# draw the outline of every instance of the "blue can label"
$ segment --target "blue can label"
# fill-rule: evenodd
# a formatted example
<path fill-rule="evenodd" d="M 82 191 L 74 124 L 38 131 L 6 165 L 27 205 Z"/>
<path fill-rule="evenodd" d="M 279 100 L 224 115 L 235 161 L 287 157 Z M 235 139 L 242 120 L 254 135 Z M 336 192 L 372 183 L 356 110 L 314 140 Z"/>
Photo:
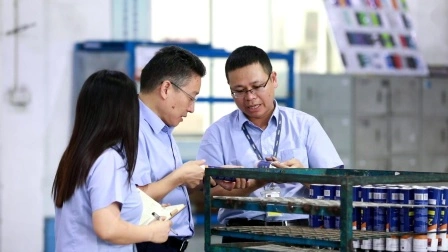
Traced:
<path fill-rule="evenodd" d="M 315 215 L 310 215 L 309 218 L 309 226 L 315 228 L 322 228 L 323 226 L 323 216 Z"/>
<path fill-rule="evenodd" d="M 427 227 L 428 233 L 427 237 L 428 241 L 428 251 L 437 251 L 439 241 L 437 237 L 437 231 L 440 231 L 440 208 L 435 206 L 441 205 L 442 199 L 442 195 L 443 189 L 436 187 L 429 187 L 428 190 L 428 220 Z"/>
<path fill-rule="evenodd" d="M 371 230 L 373 229 L 372 208 L 368 207 L 362 207 L 361 210 L 361 230 Z M 362 194 L 362 199 L 361 197 L 362 202 L 370 202 L 372 201 L 373 187 L 371 186 L 364 186 L 361 188 Z"/>
<path fill-rule="evenodd" d="M 447 230 L 448 222 L 448 214 L 447 210 L 448 210 L 445 206 L 444 208 L 441 208 L 440 217 L 440 231 L 445 231 Z M 448 206 L 448 188 L 446 187 L 444 187 L 442 193 L 441 205 L 446 206 Z"/>
<path fill-rule="evenodd" d="M 385 231 L 386 229 L 386 209 L 383 207 L 374 207 L 373 210 L 373 230 L 376 231 Z M 373 191 L 373 202 L 380 203 L 385 203 L 386 201 L 387 190 L 384 186 L 380 188 L 374 188 Z"/>
<path fill-rule="evenodd" d="M 396 207 L 388 207 L 386 213 L 387 218 L 386 221 L 386 231 L 389 232 L 395 232 L 399 231 L 400 227 L 400 208 Z M 400 188 L 396 187 L 388 187 L 387 190 L 387 197 L 386 202 L 388 203 L 395 204 L 399 203 L 400 199 Z"/>
<path fill-rule="evenodd" d="M 336 185 L 335 198 L 335 200 L 340 200 L 340 193 L 341 187 L 340 185 Z M 335 227 L 336 229 L 340 229 L 340 218 L 341 217 L 337 216 L 335 218 Z"/>
<path fill-rule="evenodd" d="M 309 198 L 316 199 L 323 199 L 324 197 L 324 185 L 320 184 L 312 184 L 311 183 L 309 192 L 310 192 Z M 309 226 L 315 228 L 322 228 L 323 226 L 323 216 L 317 215 L 310 215 L 309 218 Z"/>
<path fill-rule="evenodd" d="M 402 207 L 399 212 L 400 212 L 400 232 L 410 232 L 414 230 L 413 224 L 414 220 L 414 209 L 412 208 L 406 207 Z M 413 189 L 409 187 L 402 187 L 404 188 L 400 188 L 400 198 L 399 203 L 403 205 L 413 205 L 414 201 L 414 198 Z"/>
<path fill-rule="evenodd" d="M 327 200 L 334 200 L 336 195 L 336 185 L 324 185 L 324 199 Z M 335 216 L 324 216 L 323 220 L 324 222 L 324 228 L 329 229 L 334 229 L 335 227 Z"/>
<path fill-rule="evenodd" d="M 361 230 L 361 208 L 357 207 L 355 207 L 354 209 L 353 207 L 352 218 L 352 229 L 355 230 Z M 357 185 L 358 186 L 353 186 L 353 192 L 352 190 L 353 196 L 353 201 L 356 202 L 360 202 L 362 197 L 361 186 Z"/>
<path fill-rule="evenodd" d="M 440 226 L 440 208 L 436 207 L 431 207 L 431 204 L 432 205 L 437 206 L 442 204 L 442 189 L 440 188 L 435 187 L 431 187 L 429 188 L 428 189 L 428 205 L 430 205 L 428 209 L 428 232 L 435 232 L 439 230 Z"/>
<path fill-rule="evenodd" d="M 447 231 L 448 221 L 448 214 L 447 210 L 448 210 L 445 206 L 440 209 L 440 222 L 438 238 L 438 251 L 448 251 L 448 239 L 446 231 Z M 441 205 L 446 206 L 448 205 L 448 187 L 442 186 L 441 189 L 442 189 L 441 204 Z"/>
<path fill-rule="evenodd" d="M 324 185 L 320 184 L 311 184 L 310 187 L 309 194 L 310 192 L 309 198 L 314 199 L 323 199 L 324 197 Z"/>
<path fill-rule="evenodd" d="M 428 208 L 425 206 L 428 205 L 428 190 L 427 188 L 419 187 L 415 187 L 413 188 L 414 200 L 414 204 L 417 205 L 422 205 L 422 207 L 416 207 L 414 210 L 414 232 L 417 233 L 426 233 L 427 231 L 428 213 Z"/>

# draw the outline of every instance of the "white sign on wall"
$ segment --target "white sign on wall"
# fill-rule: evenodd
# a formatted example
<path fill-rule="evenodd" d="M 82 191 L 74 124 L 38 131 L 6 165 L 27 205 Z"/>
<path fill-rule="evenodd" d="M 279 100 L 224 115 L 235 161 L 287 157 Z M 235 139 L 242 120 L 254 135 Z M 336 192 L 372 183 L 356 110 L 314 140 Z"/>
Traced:
<path fill-rule="evenodd" d="M 142 70 L 145 66 L 152 58 L 156 53 L 158 51 L 163 47 L 161 46 L 152 46 L 140 45 L 135 47 L 135 69 L 134 78 L 138 83 L 140 80 L 141 72 Z"/>

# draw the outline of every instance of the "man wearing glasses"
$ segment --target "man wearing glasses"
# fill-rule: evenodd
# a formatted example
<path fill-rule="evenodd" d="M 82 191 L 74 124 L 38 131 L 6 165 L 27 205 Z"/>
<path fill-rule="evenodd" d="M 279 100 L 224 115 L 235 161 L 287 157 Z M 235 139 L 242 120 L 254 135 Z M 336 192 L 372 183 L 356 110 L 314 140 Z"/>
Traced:
<path fill-rule="evenodd" d="M 174 46 L 169 46 L 158 51 L 142 70 L 139 99 L 140 109 L 140 127 L 138 147 L 138 155 L 133 180 L 136 185 L 152 198 L 161 203 L 174 205 L 179 204 L 184 204 L 188 206 L 173 218 L 172 232 L 166 243 L 158 244 L 149 242 L 137 244 L 137 251 L 185 251 L 188 241 L 194 235 L 194 226 L 188 192 L 187 190 L 196 188 L 201 185 L 204 174 L 204 160 L 191 161 L 183 164 L 179 149 L 172 135 L 173 130 L 188 114 L 194 112 L 195 98 L 199 93 L 201 85 L 201 78 L 206 74 L 206 68 L 197 56 L 181 48 Z"/>
<path fill-rule="evenodd" d="M 277 86 L 277 74 L 273 69 L 268 55 L 261 49 L 254 46 L 243 46 L 232 52 L 226 61 L 225 72 L 231 94 L 238 109 L 220 119 L 209 127 L 206 131 L 201 142 L 197 158 L 206 160 L 208 165 L 213 166 L 232 165 L 246 167 L 257 167 L 260 161 L 273 161 L 272 166 L 280 168 L 330 168 L 335 167 L 342 168 L 343 164 L 332 143 L 320 124 L 314 117 L 298 110 L 278 105 L 274 97 Z M 286 183 L 278 184 L 255 180 L 237 179 L 237 182 L 231 182 L 234 189 L 230 191 L 225 190 L 221 187 L 212 188 L 213 195 L 264 197 L 308 197 L 308 191 L 301 183 Z M 273 226 L 308 225 L 308 215 L 294 214 L 280 214 L 276 213 L 227 209 L 219 209 L 218 219 L 221 223 L 230 226 Z M 229 237 L 223 237 L 223 243 L 253 241 L 248 239 L 241 239 Z"/>

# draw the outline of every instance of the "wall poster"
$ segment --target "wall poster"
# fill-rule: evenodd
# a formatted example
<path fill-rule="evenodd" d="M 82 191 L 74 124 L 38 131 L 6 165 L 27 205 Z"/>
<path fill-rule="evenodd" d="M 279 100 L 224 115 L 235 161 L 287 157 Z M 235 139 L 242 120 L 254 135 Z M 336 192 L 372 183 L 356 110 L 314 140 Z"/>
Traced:
<path fill-rule="evenodd" d="M 408 14 L 408 6 L 406 0 L 324 0 L 331 28 L 337 45 L 340 51 L 341 58 L 347 73 L 358 74 L 406 75 L 422 76 L 428 74 L 428 69 L 416 42 L 411 20 Z"/>

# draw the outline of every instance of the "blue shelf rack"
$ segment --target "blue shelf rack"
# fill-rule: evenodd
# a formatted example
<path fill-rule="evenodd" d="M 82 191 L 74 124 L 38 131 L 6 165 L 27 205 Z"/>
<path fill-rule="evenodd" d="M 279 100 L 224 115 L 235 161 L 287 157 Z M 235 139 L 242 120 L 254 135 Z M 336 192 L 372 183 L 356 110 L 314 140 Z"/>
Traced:
<path fill-rule="evenodd" d="M 220 49 L 214 48 L 209 44 L 181 43 L 158 43 L 146 41 L 86 41 L 75 44 L 75 54 L 79 52 L 89 52 L 93 53 L 98 52 L 126 52 L 128 56 L 126 69 L 129 76 L 134 76 L 135 68 L 135 48 L 138 46 L 159 47 L 173 45 L 181 47 L 190 51 L 200 57 L 215 58 L 227 58 L 230 54 L 230 52 Z M 277 98 L 277 101 L 284 104 L 289 107 L 294 107 L 294 82 L 295 84 L 294 75 L 294 51 L 291 50 L 285 53 L 279 52 L 268 52 L 270 59 L 285 60 L 288 66 L 288 78 L 287 93 L 286 97 L 281 98 Z M 205 102 L 209 103 L 222 102 L 233 102 L 233 98 L 220 98 L 211 96 L 209 97 L 200 97 L 197 102 Z M 75 81 L 85 81 L 83 80 L 77 80 L 75 75 Z"/>

